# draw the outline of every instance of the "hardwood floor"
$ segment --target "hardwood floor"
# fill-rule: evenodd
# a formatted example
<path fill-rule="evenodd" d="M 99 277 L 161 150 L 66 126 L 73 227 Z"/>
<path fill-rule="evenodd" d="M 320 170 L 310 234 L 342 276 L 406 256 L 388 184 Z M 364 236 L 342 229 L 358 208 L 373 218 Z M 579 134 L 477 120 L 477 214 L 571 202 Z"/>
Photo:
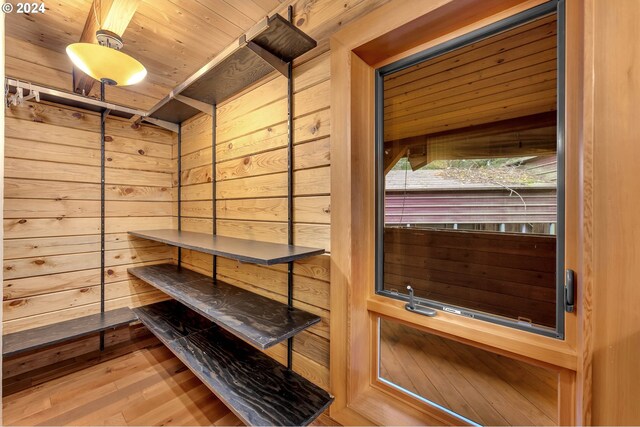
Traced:
<path fill-rule="evenodd" d="M 164 346 L 155 342 L 150 346 L 104 361 L 8 395 L 3 398 L 3 425 L 181 425 L 190 426 L 213 425 L 242 425 L 236 416 L 220 401 Z M 487 425 L 554 425 L 557 418 L 557 378 L 553 372 L 432 335 L 395 323 L 384 321 L 382 329 L 381 370 L 382 377 L 479 423 Z M 330 418 L 323 414 L 313 425 L 338 425 Z"/>
<path fill-rule="evenodd" d="M 557 425 L 557 374 L 551 371 L 433 335 L 425 333 L 398 323 L 383 320 L 381 330 L 381 356 L 380 376 L 395 384 L 483 425 Z"/>
<path fill-rule="evenodd" d="M 157 345 L 124 355 L 4 397 L 3 402 L 3 425 L 126 425 L 133 426 L 176 425 L 193 426 L 216 425 L 242 425 L 236 416 L 219 400 L 163 345 Z M 323 414 L 313 425 L 337 425 L 328 417 Z"/>

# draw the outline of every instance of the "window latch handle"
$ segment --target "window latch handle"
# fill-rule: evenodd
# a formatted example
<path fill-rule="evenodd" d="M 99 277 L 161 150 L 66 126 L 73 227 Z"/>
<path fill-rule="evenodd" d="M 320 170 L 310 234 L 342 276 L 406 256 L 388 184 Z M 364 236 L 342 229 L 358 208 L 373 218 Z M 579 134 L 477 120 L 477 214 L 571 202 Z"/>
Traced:
<path fill-rule="evenodd" d="M 435 316 L 438 313 L 433 309 L 429 308 L 420 306 L 415 303 L 414 296 L 414 291 L 411 285 L 407 285 L 407 289 L 409 293 L 409 303 L 406 304 L 405 307 L 406 310 L 412 312 L 431 317 Z"/>
<path fill-rule="evenodd" d="M 408 307 L 406 308 L 413 310 L 415 309 L 414 296 L 414 291 L 412 287 L 413 286 L 407 285 L 407 289 L 409 293 L 409 300 Z"/>
<path fill-rule="evenodd" d="M 575 273 L 572 269 L 567 269 L 565 273 L 565 312 L 573 312 L 575 308 Z"/>

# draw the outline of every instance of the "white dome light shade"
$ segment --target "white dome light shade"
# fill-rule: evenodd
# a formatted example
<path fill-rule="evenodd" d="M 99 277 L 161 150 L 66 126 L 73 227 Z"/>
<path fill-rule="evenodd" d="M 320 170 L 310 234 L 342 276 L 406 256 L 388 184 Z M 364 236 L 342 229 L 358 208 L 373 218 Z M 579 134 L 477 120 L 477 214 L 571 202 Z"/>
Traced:
<path fill-rule="evenodd" d="M 140 62 L 129 56 L 115 49 L 91 43 L 75 43 L 67 46 L 66 51 L 72 62 L 85 73 L 93 78 L 106 84 L 122 86 L 131 85 L 138 83 L 144 79 L 147 73 L 146 69 Z"/>

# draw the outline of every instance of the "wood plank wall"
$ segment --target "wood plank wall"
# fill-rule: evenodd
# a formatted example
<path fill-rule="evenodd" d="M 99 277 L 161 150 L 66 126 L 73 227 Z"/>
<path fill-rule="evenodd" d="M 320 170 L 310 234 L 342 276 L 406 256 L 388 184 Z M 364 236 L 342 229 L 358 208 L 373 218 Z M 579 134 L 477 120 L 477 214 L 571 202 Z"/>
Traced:
<path fill-rule="evenodd" d="M 385 228 L 385 288 L 405 293 L 406 284 L 410 283 L 418 296 L 516 319 L 520 316 L 531 320 L 536 324 L 555 327 L 556 305 L 555 267 L 556 240 L 554 236 L 527 235 L 463 231 L 450 231 L 403 228 Z"/>
<path fill-rule="evenodd" d="M 216 159 L 217 234 L 282 243 L 287 242 L 287 156 L 287 99 L 286 79 L 270 76 L 264 81 L 237 97 L 217 106 Z M 320 45 L 294 65 L 294 166 L 294 244 L 330 249 L 330 125 L 329 121 L 330 71 L 328 37 L 343 25 L 389 0 L 361 0 L 346 2 L 331 0 L 306 1 L 293 1 L 295 25 L 316 39 Z M 294 340 L 293 369 L 325 389 L 329 389 L 329 254 L 294 263 L 294 306 L 321 316 L 321 323 L 298 335 Z M 183 124 L 182 154 L 183 184 L 182 201 L 183 229 L 202 232 L 212 232 L 212 217 L 211 118 L 200 114 Z M 263 267 L 218 258 L 218 278 L 282 302 L 286 302 L 286 265 Z M 203 254 L 183 249 L 184 266 L 212 275 L 212 258 Z M 286 346 L 282 344 L 266 351 L 281 362 L 286 362 Z"/>
<path fill-rule="evenodd" d="M 222 235 L 282 243 L 287 243 L 287 81 L 280 76 L 265 82 L 244 95 L 217 107 L 216 147 L 217 217 L 217 233 Z M 330 194 L 329 123 L 329 53 L 325 53 L 294 68 L 294 244 L 324 248 L 329 251 Z M 294 269 L 294 305 L 322 317 L 322 322 L 294 338 L 294 369 L 328 389 L 329 326 L 329 254 L 297 262 Z M 209 115 L 200 115 L 183 124 L 182 137 L 183 229 L 209 233 L 212 229 L 212 151 L 212 121 Z M 264 267 L 218 258 L 218 278 L 276 300 L 286 302 L 287 288 L 286 265 Z M 212 257 L 204 254 L 183 250 L 184 265 L 208 274 L 212 273 Z M 285 361 L 286 349 L 283 344 L 268 352 L 278 360 Z"/>
<path fill-rule="evenodd" d="M 100 285 L 100 116 L 90 112 L 41 103 L 28 103 L 23 106 L 6 109 L 6 151 L 4 229 L 4 278 L 3 325 L 5 334 L 99 312 Z M 106 239 L 105 272 L 107 309 L 145 304 L 159 300 L 165 296 L 137 280 L 127 276 L 126 269 L 133 265 L 171 260 L 174 253 L 165 246 L 129 238 L 126 232 L 132 229 L 171 227 L 174 222 L 171 205 L 173 193 L 171 180 L 175 167 L 172 157 L 173 133 L 146 125 L 132 130 L 130 122 L 110 117 L 106 124 Z"/>
<path fill-rule="evenodd" d="M 96 152 L 99 143 L 97 115 L 41 104 L 31 104 L 30 108 L 6 112 L 13 120 L 16 134 L 25 135 L 16 125 L 25 125 L 39 136 L 17 138 L 56 152 L 56 158 L 37 160 L 38 148 L 25 155 L 16 146 L 17 158 L 7 157 L 7 192 L 14 211 L 7 211 L 6 271 L 15 268 L 16 274 L 5 282 L 5 313 L 13 317 L 4 323 L 6 333 L 91 313 L 98 309 L 99 258 L 98 219 L 94 215 L 99 206 L 99 181 Z M 217 154 L 218 206 L 218 233 L 286 243 L 286 80 L 270 77 L 245 95 L 218 106 Z M 114 147 L 109 166 L 107 193 L 107 250 L 108 306 L 150 303 L 163 296 L 127 277 L 126 267 L 134 263 L 175 260 L 175 252 L 148 242 L 123 239 L 125 230 L 176 226 L 177 195 L 167 190 L 178 181 L 173 169 L 173 181 L 167 181 L 167 159 L 177 160 L 177 146 L 169 133 L 154 131 L 149 126 L 134 132 L 117 120 L 107 128 Z M 346 24 L 389 0 L 318 1 L 289 1 L 294 7 L 294 24 L 320 42 L 318 47 L 295 64 L 295 243 L 329 249 L 330 186 L 329 177 L 329 36 Z M 295 305 L 323 317 L 321 323 L 295 338 L 294 369 L 326 389 L 329 385 L 329 255 L 295 263 Z M 211 232 L 211 119 L 201 114 L 183 125 L 183 229 Z M 14 77 L 70 91 L 71 77 L 65 54 L 48 50 L 23 40 L 13 39 L 7 41 L 7 72 Z M 265 268 L 218 259 L 219 278 L 286 303 L 286 265 Z M 135 88 L 135 93 L 122 93 L 116 88 L 107 88 L 107 100 L 144 109 L 166 94 L 155 86 L 143 84 Z M 211 257 L 195 252 L 183 251 L 185 265 L 211 275 Z M 286 361 L 286 348 L 283 344 L 268 351 L 279 360 Z M 75 155 L 65 156 L 61 147 L 76 149 Z M 132 288 L 144 293 L 126 296 L 121 295 Z M 171 217 L 167 217 L 167 206 L 172 207 Z"/>

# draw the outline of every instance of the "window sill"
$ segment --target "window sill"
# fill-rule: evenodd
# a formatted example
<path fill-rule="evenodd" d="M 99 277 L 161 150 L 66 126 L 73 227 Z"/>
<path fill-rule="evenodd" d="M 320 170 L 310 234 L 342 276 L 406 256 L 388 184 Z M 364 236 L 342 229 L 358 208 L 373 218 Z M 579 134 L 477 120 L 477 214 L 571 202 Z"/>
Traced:
<path fill-rule="evenodd" d="M 435 317 L 428 317 L 414 314 L 405 310 L 403 302 L 393 300 L 382 296 L 374 295 L 367 300 L 368 310 L 377 314 L 390 317 L 425 330 L 477 346 L 531 363 L 544 366 L 568 369 L 574 371 L 577 367 L 577 354 L 567 341 L 542 336 L 527 332 L 447 313 L 439 310 Z"/>

